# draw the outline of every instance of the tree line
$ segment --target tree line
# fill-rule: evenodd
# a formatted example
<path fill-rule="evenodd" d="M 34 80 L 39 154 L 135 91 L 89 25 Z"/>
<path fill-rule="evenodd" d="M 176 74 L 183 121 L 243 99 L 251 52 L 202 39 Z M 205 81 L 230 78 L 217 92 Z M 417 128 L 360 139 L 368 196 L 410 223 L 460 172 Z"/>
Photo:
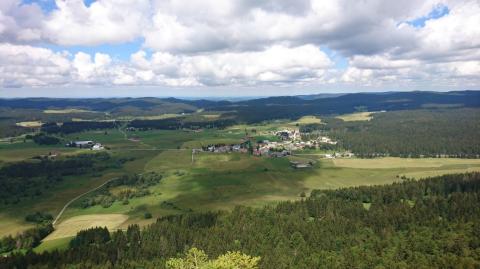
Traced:
<path fill-rule="evenodd" d="M 221 129 L 233 125 L 237 123 L 237 121 L 230 119 L 220 119 L 209 121 L 189 121 L 182 117 L 178 117 L 176 118 L 171 118 L 156 120 L 134 120 L 129 123 L 128 127 L 147 130 L 148 129 L 160 129 L 169 130 L 190 129 L 194 130 L 201 129 L 217 128 Z"/>
<path fill-rule="evenodd" d="M 391 185 L 313 191 L 309 197 L 295 202 L 283 202 L 277 205 L 256 209 L 248 207 L 237 207 L 230 212 L 195 212 L 163 217 L 143 230 L 137 225 L 132 225 L 125 231 L 107 231 L 102 227 L 79 233 L 67 250 L 39 254 L 31 252 L 0 258 L 0 267 L 13 268 L 166 268 L 177 255 L 193 247 L 203 250 L 210 257 L 220 257 L 228 251 L 238 251 L 252 257 L 259 257 L 258 268 L 467 268 L 478 268 L 480 264 L 480 173 L 468 173 L 442 176 L 418 181 L 408 179 Z"/>
<path fill-rule="evenodd" d="M 55 122 L 51 122 L 43 124 L 41 128 L 41 131 L 48 134 L 68 134 L 85 131 L 89 130 L 106 129 L 110 129 L 117 128 L 119 123 L 115 121 L 107 121 L 109 122 L 101 121 L 73 121 L 69 122 L 65 122 L 60 125 Z"/>

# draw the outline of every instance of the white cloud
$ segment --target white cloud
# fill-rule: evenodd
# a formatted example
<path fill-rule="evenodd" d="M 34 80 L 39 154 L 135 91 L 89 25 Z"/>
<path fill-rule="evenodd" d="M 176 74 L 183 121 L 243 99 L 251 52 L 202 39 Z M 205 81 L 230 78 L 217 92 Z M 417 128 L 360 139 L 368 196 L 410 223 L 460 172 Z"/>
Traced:
<path fill-rule="evenodd" d="M 104 85 L 229 86 L 272 85 L 351 85 L 381 87 L 423 85 L 467 85 L 479 88 L 480 36 L 480 2 L 476 0 L 436 0 L 416 1 L 372 0 L 360 1 L 338 0 L 259 0 L 255 1 L 213 0 L 194 1 L 186 0 L 96 0 L 88 6 L 81 0 L 55 0 L 57 8 L 49 12 L 43 11 L 38 4 L 24 4 L 19 0 L 2 0 L 0 4 L 0 67 L 5 72 L 0 75 L 1 87 L 17 86 L 64 85 L 77 84 Z M 103 53 L 88 54 L 81 52 L 70 55 L 35 46 L 52 44 L 62 46 L 68 51 L 69 46 L 91 46 L 117 44 L 144 39 L 142 47 L 127 60 L 122 61 L 111 55 Z M 449 13 L 442 17 L 427 20 L 424 27 L 415 27 L 407 23 L 427 15 L 440 5 L 448 7 Z M 347 59 L 348 67 L 335 68 L 334 59 L 338 57 Z M 329 48 L 331 59 L 319 48 Z"/>
<path fill-rule="evenodd" d="M 44 26 L 45 38 L 57 44 L 64 45 L 88 45 L 111 44 L 132 41 L 139 37 L 142 30 L 148 20 L 149 4 L 148 0 L 102 0 L 96 1 L 87 7 L 82 0 L 56 0 L 57 9 L 51 12 L 44 22 Z"/>
<path fill-rule="evenodd" d="M 119 62 L 112 60 L 108 54 L 96 53 L 93 58 L 90 54 L 78 52 L 71 58 L 66 53 L 56 53 L 50 50 L 26 46 L 3 44 L 0 48 L 0 55 L 3 59 L 1 67 L 4 72 L 0 76 L 5 86 L 16 78 L 16 84 L 26 86 L 46 85 L 50 83 L 107 85 L 122 84 L 144 84 L 181 86 L 218 85 L 254 85 L 264 82 L 293 83 L 321 79 L 323 74 L 332 66 L 332 62 L 323 52 L 313 45 L 307 45 L 291 48 L 283 46 L 272 46 L 262 51 L 250 52 L 219 52 L 207 55 L 180 56 L 162 52 L 156 52 L 149 59 L 144 51 L 140 51 L 131 55 L 130 62 Z M 36 84 L 24 79 L 35 76 Z M 61 75 L 62 80 L 57 76 Z"/>
<path fill-rule="evenodd" d="M 68 83 L 71 69 L 71 64 L 64 53 L 56 53 L 46 49 L 29 46 L 23 46 L 7 44 L 0 44 L 0 85 L 4 87 L 37 86 L 55 85 Z"/>
<path fill-rule="evenodd" d="M 42 31 L 41 27 L 44 16 L 39 6 L 36 3 L 20 5 L 20 0 L 2 0 L 0 3 L 0 41 L 15 42 L 26 42 L 40 40 L 42 35 Z"/>
<path fill-rule="evenodd" d="M 98 83 L 100 79 L 106 76 L 108 79 L 109 72 L 107 69 L 112 61 L 109 55 L 104 54 L 100 53 L 96 53 L 93 62 L 90 55 L 82 52 L 78 52 L 75 56 L 73 60 L 74 74 L 75 78 L 80 82 L 94 82 Z"/>

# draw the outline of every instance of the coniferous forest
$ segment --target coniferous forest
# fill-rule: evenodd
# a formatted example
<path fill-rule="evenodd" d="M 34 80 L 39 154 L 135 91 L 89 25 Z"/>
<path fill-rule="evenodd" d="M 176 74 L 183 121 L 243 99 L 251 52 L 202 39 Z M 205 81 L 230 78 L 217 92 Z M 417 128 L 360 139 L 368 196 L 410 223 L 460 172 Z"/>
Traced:
<path fill-rule="evenodd" d="M 127 231 L 110 231 L 100 227 L 80 232 L 70 243 L 69 249 L 38 254 L 31 252 L 0 258 L 0 268 L 166 268 L 179 268 L 171 264 L 187 264 L 184 260 L 171 259 L 192 248 L 189 255 L 195 254 L 197 249 L 204 251 L 199 253 L 221 260 L 227 257 L 237 257 L 253 264 L 258 262 L 258 268 L 480 268 L 480 172 L 442 176 L 418 181 L 407 179 L 392 185 L 313 191 L 309 198 L 294 202 L 283 202 L 274 207 L 258 209 L 239 207 L 230 212 L 215 212 L 191 213 L 160 218 L 156 223 L 142 229 L 135 225 L 130 226 Z M 255 258 L 243 257 L 241 253 Z M 217 268 L 235 268 L 231 267 L 212 267 Z"/>
<path fill-rule="evenodd" d="M 438 109 L 434 110 L 416 110 L 394 111 L 373 114 L 373 118 L 368 121 L 353 121 L 347 122 L 334 118 L 329 118 L 326 125 L 318 126 L 341 143 L 343 147 L 351 150 L 360 157 L 392 156 L 399 157 L 443 157 L 478 158 L 480 151 L 480 140 L 477 136 L 480 132 L 480 115 L 478 109 Z"/>

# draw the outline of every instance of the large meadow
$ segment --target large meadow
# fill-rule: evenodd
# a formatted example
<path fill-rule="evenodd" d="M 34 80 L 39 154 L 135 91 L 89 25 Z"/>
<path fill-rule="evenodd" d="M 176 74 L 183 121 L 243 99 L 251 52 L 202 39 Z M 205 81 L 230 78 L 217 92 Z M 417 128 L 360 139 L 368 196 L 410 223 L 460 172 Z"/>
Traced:
<path fill-rule="evenodd" d="M 162 176 L 160 183 L 149 187 L 149 195 L 131 198 L 127 204 L 117 201 L 108 207 L 97 205 L 86 208 L 80 206 L 82 199 L 94 196 L 96 192 L 88 193 L 73 202 L 62 214 L 56 226 L 56 231 L 49 235 L 37 249 L 38 251 L 64 246 L 69 242 L 65 239 L 76 234 L 79 230 L 96 226 L 107 226 L 111 229 L 123 229 L 134 223 L 145 225 L 162 216 L 194 211 L 217 210 L 228 210 L 240 205 L 257 207 L 276 203 L 280 201 L 301 199 L 314 189 L 330 189 L 364 185 L 378 185 L 400 181 L 406 178 L 422 178 L 436 175 L 480 170 L 480 159 L 430 158 L 381 158 L 369 159 L 347 158 L 327 159 L 323 157 L 324 151 L 310 150 L 297 155 L 280 158 L 257 157 L 244 153 L 216 153 L 192 151 L 210 144 L 229 144 L 240 143 L 244 137 L 249 136 L 255 140 L 276 139 L 272 131 L 288 128 L 297 128 L 301 124 L 322 123 L 318 117 L 310 116 L 294 121 L 276 121 L 255 125 L 238 125 L 223 129 L 206 129 L 202 131 L 156 130 L 128 132 L 123 129 L 114 129 L 98 131 L 90 131 L 65 135 L 62 140 L 92 140 L 102 143 L 113 157 L 132 158 L 119 169 L 110 169 L 94 177 L 88 174 L 70 177 L 34 201 L 13 205 L 0 205 L 0 236 L 15 234 L 33 225 L 24 221 L 24 216 L 35 211 L 47 212 L 56 216 L 69 201 L 110 180 L 125 174 L 142 174 L 154 172 Z M 65 156 L 92 152 L 63 146 L 41 146 L 19 138 L 0 142 L 0 165 L 26 160 L 38 155 L 54 153 Z M 313 168 L 295 169 L 289 164 L 292 160 L 313 163 Z M 365 115 L 357 116 L 347 115 L 349 120 L 369 120 Z M 126 187 L 118 186 L 107 190 L 113 193 L 122 192 Z M 146 212 L 152 216 L 146 219 Z"/>

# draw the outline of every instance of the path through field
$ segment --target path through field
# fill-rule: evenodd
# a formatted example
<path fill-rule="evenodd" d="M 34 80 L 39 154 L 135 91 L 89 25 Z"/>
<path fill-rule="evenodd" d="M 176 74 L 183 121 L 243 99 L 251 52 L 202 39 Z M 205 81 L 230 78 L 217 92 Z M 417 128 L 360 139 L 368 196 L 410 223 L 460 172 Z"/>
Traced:
<path fill-rule="evenodd" d="M 110 179 L 98 186 L 92 189 L 77 196 L 71 200 L 66 203 L 65 205 L 56 217 L 52 224 L 54 226 L 54 228 L 57 222 L 60 218 L 63 213 L 68 207 L 69 205 L 81 197 L 89 193 L 99 189 L 108 183 L 118 178 L 113 178 L 111 179 Z"/>

